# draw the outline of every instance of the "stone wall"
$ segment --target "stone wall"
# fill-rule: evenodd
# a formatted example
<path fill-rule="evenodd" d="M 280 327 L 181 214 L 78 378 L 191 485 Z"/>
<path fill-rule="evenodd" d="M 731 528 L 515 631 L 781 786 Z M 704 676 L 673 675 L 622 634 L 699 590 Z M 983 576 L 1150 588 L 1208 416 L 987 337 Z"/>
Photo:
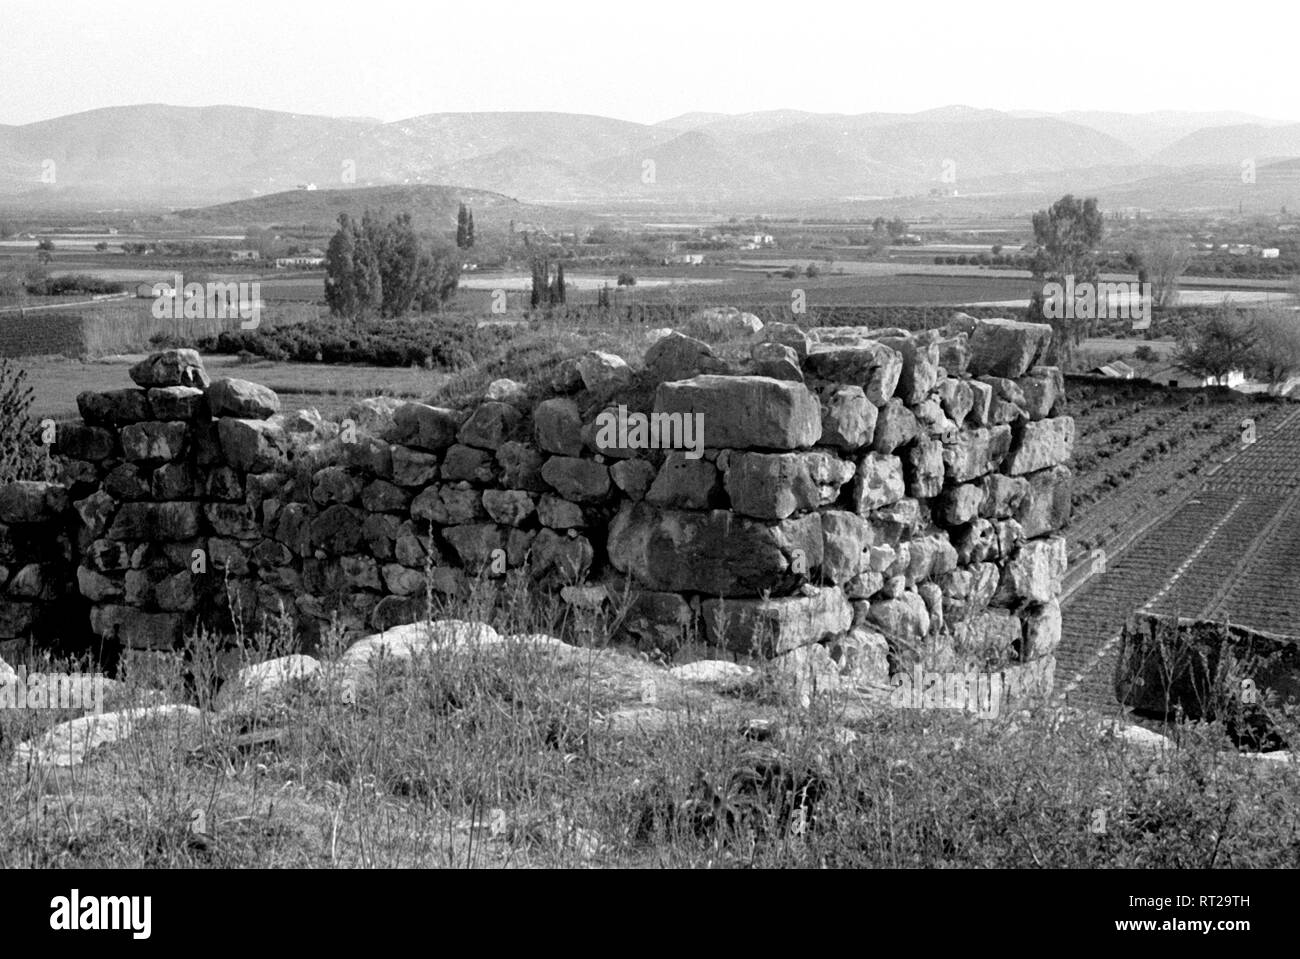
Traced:
<path fill-rule="evenodd" d="M 272 391 L 240 380 L 210 381 L 191 351 L 158 353 L 130 370 L 137 387 L 77 398 L 83 422 L 59 428 L 63 492 L 48 487 L 46 511 L 73 529 L 80 558 L 74 581 L 98 637 L 135 647 L 170 647 L 198 620 L 226 629 L 232 618 L 289 612 L 309 639 L 332 617 L 360 634 L 420 617 L 426 582 L 442 594 L 464 592 L 470 578 L 524 568 L 544 586 L 598 585 L 583 596 L 629 597 L 622 638 L 667 650 L 696 638 L 738 654 L 777 656 L 825 675 L 876 685 L 917 664 L 931 671 L 1023 664 L 1050 656 L 1060 636 L 1059 581 L 1064 569 L 1073 421 L 1064 414 L 1060 371 L 1036 365 L 1051 339 L 1049 327 L 961 316 L 942 332 L 770 325 L 755 334 L 749 359 L 723 359 L 703 342 L 669 332 L 648 349 L 643 370 L 603 352 L 564 362 L 544 384 L 499 380 L 463 411 L 381 398 L 359 402 L 339 424 L 309 412 L 283 413 Z M 700 426 L 673 449 L 645 448 L 636 413 L 650 425 Z"/>

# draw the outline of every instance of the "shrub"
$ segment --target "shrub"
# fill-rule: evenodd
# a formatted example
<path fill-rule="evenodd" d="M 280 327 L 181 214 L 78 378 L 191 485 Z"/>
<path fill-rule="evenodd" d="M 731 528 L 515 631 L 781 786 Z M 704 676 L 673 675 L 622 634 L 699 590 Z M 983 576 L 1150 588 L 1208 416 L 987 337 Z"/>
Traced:
<path fill-rule="evenodd" d="M 32 388 L 26 384 L 26 374 L 22 368 L 11 364 L 8 359 L 0 359 L 0 483 L 47 478 L 48 455 L 38 441 L 38 434 L 30 418 L 30 411 L 33 400 Z"/>

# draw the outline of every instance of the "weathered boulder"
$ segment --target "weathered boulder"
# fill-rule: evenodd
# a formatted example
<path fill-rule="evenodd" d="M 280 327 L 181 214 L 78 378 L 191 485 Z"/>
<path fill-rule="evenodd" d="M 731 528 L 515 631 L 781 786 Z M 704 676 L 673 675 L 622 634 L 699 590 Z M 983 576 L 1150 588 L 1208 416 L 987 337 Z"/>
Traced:
<path fill-rule="evenodd" d="M 457 433 L 459 443 L 476 448 L 495 452 L 504 442 L 511 439 L 521 420 L 521 413 L 517 408 L 507 403 L 495 401 L 486 401 L 479 404 L 465 421 L 461 425 Z"/>
<path fill-rule="evenodd" d="M 1006 471 L 1012 475 L 1020 475 L 1037 471 L 1063 464 L 1072 457 L 1075 434 L 1075 425 L 1073 417 L 1064 416 L 1055 418 L 1022 423 L 1017 431 L 1016 438 L 1006 462 Z"/>
<path fill-rule="evenodd" d="M 821 438 L 821 415 L 818 400 L 803 384 L 762 377 L 702 375 L 688 380 L 660 384 L 656 392 L 654 414 L 700 415 L 702 419 L 705 445 L 712 448 L 738 448 L 787 450 L 810 447 Z"/>
<path fill-rule="evenodd" d="M 725 479 L 725 485 L 733 509 L 739 513 L 761 519 L 782 520 L 796 512 L 830 504 L 838 498 L 840 488 L 855 475 L 854 465 L 824 451 L 813 451 L 806 453 L 766 454 L 762 453 L 731 453 Z"/>
<path fill-rule="evenodd" d="M 944 446 L 943 455 L 947 479 L 955 483 L 963 483 L 981 477 L 997 468 L 1006 456 L 1011 444 L 1011 427 L 1004 425 L 991 428 L 982 428 L 961 432 L 952 445 Z"/>
<path fill-rule="evenodd" d="M 77 404 L 82 419 L 88 424 L 117 425 L 149 419 L 151 415 L 145 390 L 137 389 L 120 389 L 111 391 L 100 392 L 88 391 L 80 393 L 77 397 Z"/>
<path fill-rule="evenodd" d="M 439 452 L 451 446 L 456 440 L 456 436 L 463 418 L 461 414 L 454 410 L 411 402 L 398 407 L 393 417 L 393 425 L 390 435 L 385 438 L 392 442 L 431 452 Z"/>
<path fill-rule="evenodd" d="M 219 420 L 218 427 L 221 449 L 226 462 L 237 469 L 249 473 L 263 473 L 282 465 L 290 445 L 287 435 L 281 425 L 275 420 L 239 419 L 226 417 Z"/>
<path fill-rule="evenodd" d="M 775 598 L 741 599 L 728 598 L 704 600 L 701 604 L 701 615 L 707 641 L 712 645 L 722 646 L 737 652 L 754 652 L 768 657 L 836 638 L 848 631 L 852 622 L 852 608 L 839 587 L 808 587 L 808 595 Z"/>
<path fill-rule="evenodd" d="M 545 452 L 567 456 L 579 456 L 583 450 L 582 430 L 583 422 L 577 403 L 570 398 L 552 398 L 539 403 L 534 413 L 534 429 L 537 446 Z"/>
<path fill-rule="evenodd" d="M 976 377 L 985 374 L 1014 378 L 1024 375 L 1047 350 L 1051 342 L 1052 328 L 1048 325 L 1001 319 L 985 319 L 977 322 L 969 340 L 970 356 L 968 371 Z"/>
<path fill-rule="evenodd" d="M 782 591 L 810 578 L 822 561 L 822 537 L 820 520 L 814 513 L 773 524 L 744 518 L 725 511 L 696 512 L 661 510 L 644 503 L 626 505 L 611 522 L 607 547 L 614 568 L 631 576 L 643 587 L 654 590 L 698 592 L 715 596 L 754 596 L 765 590 Z"/>
<path fill-rule="evenodd" d="M 897 350 L 873 340 L 867 340 L 853 346 L 829 346 L 820 343 L 812 348 L 805 361 L 805 368 L 814 376 L 833 383 L 860 387 L 871 402 L 878 406 L 884 405 L 895 393 L 903 369 L 903 357 Z"/>
<path fill-rule="evenodd" d="M 130 367 L 128 373 L 133 382 L 143 388 L 178 386 L 183 386 L 206 389 L 210 384 L 198 352 L 191 349 L 170 349 L 153 354 Z"/>
<path fill-rule="evenodd" d="M 281 406 L 278 396 L 267 387 L 245 380 L 233 378 L 225 378 L 213 382 L 207 392 L 208 406 L 213 417 L 233 417 L 245 419 L 266 419 L 280 412 Z"/>
<path fill-rule="evenodd" d="M 688 458 L 683 452 L 673 451 L 666 457 L 645 497 L 646 501 L 658 506 L 682 509 L 707 509 L 717 504 L 721 487 L 719 472 L 714 463 L 701 458 Z"/>
<path fill-rule="evenodd" d="M 867 398 L 860 386 L 844 386 L 832 389 L 822 396 L 822 444 L 837 447 L 845 451 L 856 451 L 872 443 L 877 425 L 879 408 Z"/>
<path fill-rule="evenodd" d="M 577 360 L 577 368 L 585 389 L 595 395 L 605 397 L 627 387 L 632 381 L 632 372 L 626 361 L 614 354 L 598 350 L 588 352 Z"/>
<path fill-rule="evenodd" d="M 657 340 L 646 352 L 644 360 L 646 377 L 651 384 L 687 379 L 703 373 L 720 372 L 723 365 L 716 357 L 712 348 L 705 342 L 674 331 L 669 331 Z"/>
<path fill-rule="evenodd" d="M 855 511 L 864 516 L 872 511 L 897 502 L 905 496 L 906 490 L 902 463 L 899 457 L 872 452 L 865 455 L 858 463 L 853 489 L 853 500 Z"/>
<path fill-rule="evenodd" d="M 564 498 L 576 502 L 589 502 L 604 499 L 610 491 L 611 483 L 608 467 L 590 460 L 563 456 L 553 456 L 544 465 L 541 472 L 542 478 Z"/>

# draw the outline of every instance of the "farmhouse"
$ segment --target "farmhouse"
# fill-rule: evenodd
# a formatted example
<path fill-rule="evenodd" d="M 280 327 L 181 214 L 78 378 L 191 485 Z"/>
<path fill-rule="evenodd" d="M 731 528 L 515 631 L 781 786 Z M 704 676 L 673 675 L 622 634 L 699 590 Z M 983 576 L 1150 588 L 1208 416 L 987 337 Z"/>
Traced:
<path fill-rule="evenodd" d="M 275 264 L 277 268 L 296 267 L 312 268 L 322 266 L 325 260 L 325 255 L 323 251 L 313 248 L 304 253 L 289 257 L 277 258 Z"/>
<path fill-rule="evenodd" d="M 259 254 L 257 250 L 243 249 L 231 250 L 230 257 L 231 260 L 255 260 L 259 258 Z"/>

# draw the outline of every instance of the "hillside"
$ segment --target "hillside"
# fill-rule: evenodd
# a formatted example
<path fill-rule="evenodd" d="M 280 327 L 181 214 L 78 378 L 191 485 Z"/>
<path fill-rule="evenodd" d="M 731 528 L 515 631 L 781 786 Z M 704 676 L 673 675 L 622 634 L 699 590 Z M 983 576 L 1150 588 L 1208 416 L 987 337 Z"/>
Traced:
<path fill-rule="evenodd" d="M 1249 157 L 1300 156 L 1300 125 L 1240 124 L 1240 116 L 1225 114 L 1032 114 L 953 106 L 913 113 L 821 114 L 794 109 L 732 115 L 693 113 L 655 124 L 557 112 L 434 113 L 392 122 L 302 115 L 228 106 L 193 108 L 148 104 L 90 111 L 24 125 L 0 127 L 0 200 L 50 207 L 75 203 L 187 207 L 283 193 L 307 182 L 325 189 L 453 184 L 513 196 L 529 202 L 669 202 L 706 199 L 801 203 L 867 196 L 924 195 L 936 188 L 1015 193 L 1128 181 L 1138 188 L 1137 205 L 1158 194 L 1160 166 L 1233 162 Z M 648 179 L 646 160 L 654 160 L 655 176 Z"/>
<path fill-rule="evenodd" d="M 406 185 L 332 190 L 293 190 L 257 198 L 177 211 L 165 218 L 174 225 L 177 221 L 192 229 L 241 231 L 251 227 L 290 226 L 332 233 L 341 212 L 359 218 L 366 209 L 411 213 L 418 230 L 447 234 L 454 230 L 460 202 L 472 207 L 477 231 L 508 229 L 511 220 L 543 227 L 549 230 L 570 229 L 582 220 L 581 215 L 537 205 L 527 204 L 498 193 L 450 186 Z"/>

